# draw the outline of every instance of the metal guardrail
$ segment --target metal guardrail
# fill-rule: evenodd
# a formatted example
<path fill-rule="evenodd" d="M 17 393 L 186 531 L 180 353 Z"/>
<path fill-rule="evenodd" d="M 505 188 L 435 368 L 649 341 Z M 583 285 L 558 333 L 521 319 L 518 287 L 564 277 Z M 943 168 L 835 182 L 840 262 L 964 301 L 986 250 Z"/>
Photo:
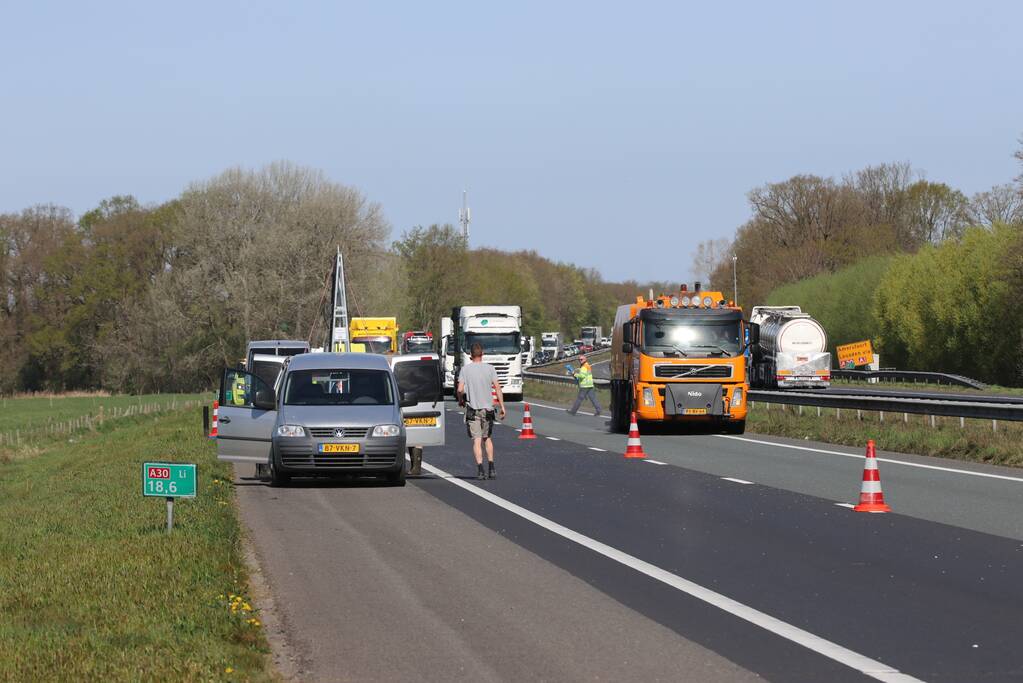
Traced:
<path fill-rule="evenodd" d="M 936 398 L 931 395 L 921 397 L 910 393 L 896 396 L 889 394 L 881 396 L 816 392 L 750 390 L 748 398 L 752 401 L 791 405 L 869 411 L 883 413 L 903 413 L 966 418 L 1014 421 L 1023 421 L 1023 403 L 1003 402 L 997 397 L 986 401 L 982 397 L 972 396 L 965 400 L 960 400 L 953 394 L 946 398 Z M 524 378 L 545 383 L 575 385 L 574 377 L 525 372 Z M 603 387 L 609 385 L 609 380 L 594 379 L 595 386 Z"/>
<path fill-rule="evenodd" d="M 565 356 L 557 360 L 545 363 L 530 365 L 529 368 L 532 369 L 549 367 L 571 362 L 580 355 L 586 355 L 590 358 L 607 353 L 609 354 L 611 350 L 610 347 L 606 347 L 582 354 L 578 354 L 571 356 Z"/>
<path fill-rule="evenodd" d="M 864 370 L 846 370 L 836 369 L 831 372 L 832 378 L 853 379 L 858 380 L 875 379 L 892 381 L 933 383 L 967 387 L 977 389 L 986 389 L 987 385 L 971 378 L 947 373 L 885 369 L 876 371 Z"/>

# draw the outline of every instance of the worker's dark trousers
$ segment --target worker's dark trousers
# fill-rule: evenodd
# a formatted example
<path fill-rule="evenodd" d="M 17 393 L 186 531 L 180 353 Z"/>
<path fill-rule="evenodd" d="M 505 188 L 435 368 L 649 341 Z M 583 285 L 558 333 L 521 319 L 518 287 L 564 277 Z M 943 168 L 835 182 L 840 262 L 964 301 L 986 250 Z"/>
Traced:
<path fill-rule="evenodd" d="M 601 413 L 601 408 L 597 400 L 596 388 L 590 387 L 588 388 L 580 388 L 578 394 L 572 407 L 568 412 L 573 415 L 577 412 L 584 400 L 588 398 L 594 407 L 596 413 Z"/>

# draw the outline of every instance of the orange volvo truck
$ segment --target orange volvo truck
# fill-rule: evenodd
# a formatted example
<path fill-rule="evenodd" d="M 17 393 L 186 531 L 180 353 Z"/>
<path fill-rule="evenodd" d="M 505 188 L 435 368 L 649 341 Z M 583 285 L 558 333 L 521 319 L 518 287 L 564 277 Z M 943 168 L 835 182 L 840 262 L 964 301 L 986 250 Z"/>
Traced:
<path fill-rule="evenodd" d="M 618 307 L 613 329 L 611 371 L 611 417 L 613 430 L 627 432 L 631 412 L 635 412 L 639 422 L 691 424 L 717 427 L 728 433 L 741 434 L 745 429 L 749 386 L 747 375 L 747 349 L 758 341 L 759 327 L 743 320 L 741 309 L 718 292 L 701 290 L 698 281 L 691 292 L 684 283 L 678 293 L 649 299 L 638 296 L 635 303 Z"/>

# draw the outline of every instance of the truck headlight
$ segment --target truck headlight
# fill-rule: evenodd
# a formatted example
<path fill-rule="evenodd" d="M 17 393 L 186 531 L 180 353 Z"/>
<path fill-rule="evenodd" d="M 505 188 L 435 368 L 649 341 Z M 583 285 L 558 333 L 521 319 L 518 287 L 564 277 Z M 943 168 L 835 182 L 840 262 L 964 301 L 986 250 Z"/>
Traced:
<path fill-rule="evenodd" d="M 734 389 L 731 400 L 731 407 L 737 407 L 741 406 L 743 398 L 743 390 L 740 386 L 739 388 Z"/>
<path fill-rule="evenodd" d="M 653 390 L 651 387 L 644 387 L 642 393 L 642 402 L 643 406 L 647 407 L 651 407 L 655 406 Z"/>
<path fill-rule="evenodd" d="M 399 425 L 389 424 L 379 425 L 373 428 L 371 435 L 373 437 L 396 437 L 400 435 L 400 429 Z"/>
<path fill-rule="evenodd" d="M 305 437 L 306 435 L 304 428 L 299 425 L 290 425 L 286 424 L 278 426 L 277 431 L 277 435 L 285 437 Z"/>

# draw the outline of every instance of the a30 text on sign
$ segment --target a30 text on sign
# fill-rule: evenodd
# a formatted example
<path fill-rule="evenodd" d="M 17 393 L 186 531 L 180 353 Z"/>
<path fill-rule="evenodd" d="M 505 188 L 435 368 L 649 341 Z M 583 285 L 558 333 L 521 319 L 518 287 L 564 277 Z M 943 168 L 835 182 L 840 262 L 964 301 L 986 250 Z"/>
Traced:
<path fill-rule="evenodd" d="M 191 498 L 196 496 L 196 465 L 179 463 L 143 463 L 142 473 L 143 477 L 143 495 L 168 498 L 183 497 Z"/>

